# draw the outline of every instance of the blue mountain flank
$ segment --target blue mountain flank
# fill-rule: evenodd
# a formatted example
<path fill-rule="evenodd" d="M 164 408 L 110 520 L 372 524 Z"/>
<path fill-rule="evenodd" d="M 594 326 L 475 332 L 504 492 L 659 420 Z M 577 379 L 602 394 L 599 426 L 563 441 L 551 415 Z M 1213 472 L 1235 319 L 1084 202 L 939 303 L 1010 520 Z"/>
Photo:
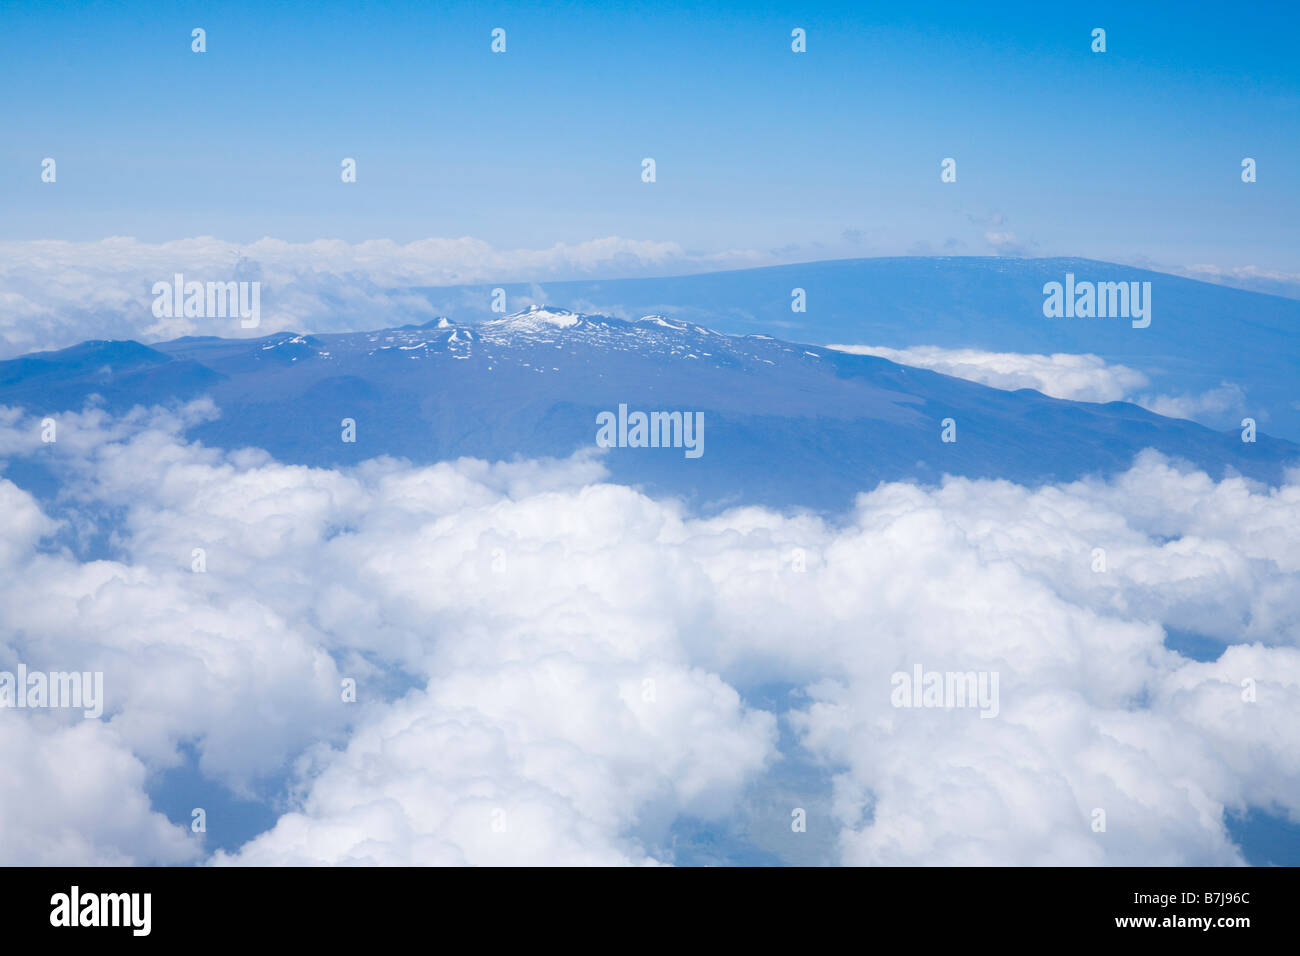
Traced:
<path fill-rule="evenodd" d="M 1095 404 L 1053 399 L 1031 390 L 1007 391 L 892 362 L 756 334 L 730 335 L 681 319 L 652 314 L 634 321 L 537 306 L 505 317 L 460 325 L 447 319 L 376 331 L 312 335 L 281 333 L 255 339 L 188 337 L 150 346 L 128 341 L 98 341 L 0 363 L 0 405 L 21 406 L 39 418 L 81 409 L 90 400 L 114 411 L 212 396 L 221 417 L 193 427 L 188 436 L 220 448 L 260 447 L 286 462 L 336 467 L 387 454 L 422 463 L 472 456 L 493 460 L 564 455 L 595 446 L 600 413 L 660 412 L 701 413 L 703 454 L 692 459 L 682 447 L 616 447 L 604 454 L 614 480 L 682 498 L 704 513 L 739 503 L 834 512 L 849 507 L 855 494 L 888 480 L 938 481 L 946 474 L 1037 484 L 1119 472 L 1144 448 L 1153 448 L 1219 476 L 1237 473 L 1275 484 L 1288 464 L 1300 462 L 1300 446 L 1262 431 L 1255 443 L 1244 443 L 1238 429 L 1219 431 L 1123 403 Z M 36 463 L 10 462 L 7 476 L 39 478 Z M 355 421 L 356 442 L 342 441 L 342 420 Z"/>
<path fill-rule="evenodd" d="M 1151 392 L 1166 395 L 1203 394 L 1228 384 L 1242 390 L 1242 406 L 1205 411 L 1197 420 L 1225 430 L 1249 415 L 1271 434 L 1300 442 L 1300 301 L 1117 264 L 1077 258 L 907 257 L 838 260 L 672 277 L 501 284 L 509 302 L 527 302 L 540 295 L 573 308 L 630 318 L 662 313 L 734 334 L 761 332 L 792 341 L 905 348 L 925 345 L 1035 354 L 1086 353 L 1139 370 L 1150 378 Z M 1044 316 L 1045 284 L 1064 281 L 1071 274 L 1079 282 L 1151 282 L 1151 323 L 1136 329 L 1127 319 L 1090 317 L 1050 318 Z M 476 285 L 417 289 L 434 310 L 467 319 L 491 318 L 492 286 Z M 792 312 L 794 289 L 804 289 L 805 312 Z"/>

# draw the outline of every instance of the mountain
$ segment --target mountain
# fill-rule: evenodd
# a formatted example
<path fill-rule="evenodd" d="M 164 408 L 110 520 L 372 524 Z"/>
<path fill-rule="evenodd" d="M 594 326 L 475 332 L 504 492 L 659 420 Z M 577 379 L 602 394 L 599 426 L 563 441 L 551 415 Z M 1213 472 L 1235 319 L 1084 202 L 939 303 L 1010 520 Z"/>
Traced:
<path fill-rule="evenodd" d="M 1261 433 L 1255 443 L 1242 443 L 1238 430 L 1220 432 L 1123 403 L 1099 405 L 1053 399 L 1031 390 L 1005 391 L 876 358 L 783 341 L 762 334 L 731 335 L 656 314 L 633 321 L 536 306 L 503 318 L 462 326 L 447 319 L 379 331 L 314 335 L 280 333 L 257 339 L 184 338 L 150 347 L 131 342 L 96 342 L 0 363 L 0 404 L 23 406 L 41 416 L 81 407 L 92 395 L 113 411 L 210 395 L 221 409 L 221 418 L 193 427 L 189 436 L 218 447 L 260 446 L 285 461 L 322 466 L 348 464 L 386 453 L 426 463 L 468 455 L 490 459 L 563 455 L 595 446 L 599 413 L 664 411 L 703 414 L 702 455 L 690 458 L 684 448 L 614 447 L 604 457 L 615 480 L 682 497 L 705 511 L 740 502 L 836 511 L 881 480 L 937 481 L 946 474 L 1037 483 L 1122 471 L 1147 446 L 1186 460 L 1217 476 L 1234 471 L 1275 483 L 1287 463 L 1300 460 L 1300 446 Z M 341 441 L 345 417 L 356 421 L 356 442 Z M 944 419 L 955 420 L 956 442 L 941 441 Z"/>
<path fill-rule="evenodd" d="M 1228 385 L 1241 390 L 1242 402 L 1199 412 L 1202 422 L 1225 430 L 1249 415 L 1272 434 L 1300 442 L 1300 400 L 1295 387 L 1300 374 L 1300 301 L 1109 263 L 1077 258 L 919 257 L 838 260 L 675 277 L 501 285 L 510 303 L 542 296 L 584 309 L 628 317 L 660 312 L 732 333 L 761 332 L 801 342 L 874 345 L 898 349 L 925 345 L 1023 353 L 1091 353 L 1147 374 L 1153 394 L 1201 395 Z M 1063 282 L 1069 273 L 1082 282 L 1151 282 L 1152 321 L 1140 330 L 1124 319 L 1044 317 L 1044 284 Z M 488 285 L 418 289 L 435 310 L 488 319 L 492 298 Z M 807 312 L 792 312 L 792 289 L 805 290 Z"/>

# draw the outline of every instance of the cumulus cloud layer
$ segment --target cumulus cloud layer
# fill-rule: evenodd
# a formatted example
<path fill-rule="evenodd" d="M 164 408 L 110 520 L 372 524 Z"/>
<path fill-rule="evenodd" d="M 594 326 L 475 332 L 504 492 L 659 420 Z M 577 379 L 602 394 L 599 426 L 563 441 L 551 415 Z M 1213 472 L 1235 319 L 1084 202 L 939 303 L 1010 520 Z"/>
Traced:
<path fill-rule="evenodd" d="M 849 353 L 881 357 L 901 364 L 930 369 L 949 375 L 1008 390 L 1030 388 L 1056 398 L 1100 403 L 1123 400 L 1149 383 L 1145 375 L 1123 365 L 1109 364 L 1096 355 L 1057 353 L 1051 355 L 995 352 L 925 346 L 897 349 L 865 345 L 831 345 L 830 348 Z"/>
<path fill-rule="evenodd" d="M 605 480 L 598 458 L 502 465 L 468 460 L 423 467 L 381 458 L 341 471 L 282 465 L 260 451 L 218 452 L 182 440 L 184 424 L 217 412 L 202 404 L 112 419 L 93 409 L 60 420 L 57 443 L 42 444 L 39 422 L 18 410 L 0 410 L 0 462 L 37 462 L 60 478 L 60 494 L 41 500 L 0 477 L 0 665 L 104 671 L 108 706 L 100 722 L 59 710 L 0 713 L 7 752 L 31 755 L 0 786 L 0 814 L 22 822 L 0 847 L 3 862 L 475 863 L 673 863 L 671 827 L 680 818 L 726 822 L 755 801 L 783 760 L 777 726 L 831 775 L 831 794 L 808 827 L 833 831 L 835 859 L 849 863 L 1240 863 L 1224 813 L 1256 806 L 1300 818 L 1300 650 L 1300 483 L 1269 489 L 1236 478 L 1219 482 L 1150 454 L 1117 479 L 1029 489 L 1004 482 L 949 480 L 937 488 L 882 484 L 836 522 L 745 507 L 705 519 Z M 149 806 L 148 771 L 176 765 L 182 745 L 193 745 L 206 778 L 239 791 L 291 767 L 279 822 L 239 850 L 215 854 Z M 914 669 L 999 674 L 999 712 L 894 707 L 891 675 Z M 1165 629 L 1188 629 L 1229 646 L 1215 662 L 1195 662 L 1165 647 Z M 754 705 L 751 690 L 779 682 L 798 688 L 782 705 Z M 356 680 L 357 702 L 343 702 L 342 682 Z M 194 572 L 194 548 L 202 548 L 207 571 Z M 810 792 L 796 806 L 822 806 Z"/>
<path fill-rule="evenodd" d="M 1098 403 L 1126 400 L 1163 416 L 1197 420 L 1219 428 L 1246 409 L 1246 395 L 1240 386 L 1226 382 L 1202 394 L 1163 395 L 1144 391 L 1151 382 L 1143 373 L 1092 354 L 1055 353 L 1050 355 L 920 346 L 901 349 L 866 345 L 831 345 L 827 347 L 848 353 L 881 357 L 905 365 L 930 369 L 941 373 L 1006 390 L 1029 388 L 1055 398 Z"/>
<path fill-rule="evenodd" d="M 330 239 L 298 244 L 269 238 L 242 245 L 205 236 L 157 244 L 118 236 L 94 242 L 0 241 L 0 358 L 72 345 L 92 337 L 160 341 L 185 335 L 254 336 L 282 330 L 328 332 L 424 321 L 434 316 L 426 299 L 398 291 L 404 287 L 582 278 L 601 275 L 624 276 L 746 267 L 770 263 L 770 256 L 745 250 L 704 255 L 685 252 L 677 243 L 611 237 L 535 250 L 500 250 L 474 238 L 431 238 L 404 244 L 384 239 L 353 243 Z M 244 329 L 237 319 L 157 317 L 152 312 L 155 282 L 171 282 L 176 272 L 198 282 L 261 281 L 262 321 L 256 329 Z"/>

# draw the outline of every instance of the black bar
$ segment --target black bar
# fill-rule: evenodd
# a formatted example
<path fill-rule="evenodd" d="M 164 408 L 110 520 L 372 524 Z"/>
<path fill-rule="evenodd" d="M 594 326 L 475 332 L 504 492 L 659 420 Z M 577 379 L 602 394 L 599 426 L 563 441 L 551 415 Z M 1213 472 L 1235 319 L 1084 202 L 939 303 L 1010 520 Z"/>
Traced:
<path fill-rule="evenodd" d="M 1069 942 L 1091 940 L 1219 944 L 1294 940 L 1300 870 L 1293 868 L 1165 868 L 1104 869 L 708 869 L 556 870 L 482 869 L 14 868 L 1 871 L 5 943 L 77 941 L 159 941 L 165 944 L 243 942 L 374 946 L 379 939 L 415 935 L 431 944 L 464 947 L 463 934 L 497 946 L 514 938 L 531 947 L 551 945 L 557 936 L 584 941 L 644 938 L 679 945 L 714 936 L 734 942 L 749 935 L 769 944 L 785 936 L 807 948 L 834 931 L 868 946 L 902 935 L 918 944 Z M 116 897 L 104 912 L 119 906 L 119 926 L 53 926 L 58 893 L 69 898 L 74 885 L 87 918 L 88 894 L 149 894 L 148 934 L 135 935 L 144 917 Z M 1118 925 L 1130 919 L 1154 919 L 1152 925 Z"/>

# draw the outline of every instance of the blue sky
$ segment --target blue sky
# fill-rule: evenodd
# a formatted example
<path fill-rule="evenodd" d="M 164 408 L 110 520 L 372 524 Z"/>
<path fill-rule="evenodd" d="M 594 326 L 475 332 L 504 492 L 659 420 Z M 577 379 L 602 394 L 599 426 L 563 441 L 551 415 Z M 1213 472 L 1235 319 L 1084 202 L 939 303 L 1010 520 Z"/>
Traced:
<path fill-rule="evenodd" d="M 501 248 L 538 248 L 608 236 L 673 241 L 692 251 L 775 249 L 790 259 L 909 253 L 1072 255 L 1180 266 L 1195 263 L 1294 270 L 1300 202 L 1294 170 L 1300 139 L 1300 67 L 1293 53 L 1298 17 L 1292 5 L 1132 5 L 926 4 L 909 11 L 857 4 L 258 4 L 195 5 L 9 3 L 0 5 L 0 80 L 6 91 L 0 147 L 0 238 L 91 240 L 121 234 L 152 242 L 204 234 L 233 241 L 474 236 Z M 338 177 L 342 157 L 358 159 L 359 182 L 344 186 Z M 48 155 L 58 161 L 58 183 L 40 183 L 40 161 Z M 939 183 L 939 161 L 957 158 L 958 183 Z M 656 184 L 640 182 L 640 161 L 650 155 L 659 164 Z M 1259 182 L 1239 181 L 1243 156 L 1258 160 Z M 207 29 L 208 53 L 190 52 L 190 29 Z M 508 53 L 491 54 L 489 32 L 507 29 Z M 808 31 L 808 53 L 790 52 L 790 30 Z M 1107 29 L 1107 53 L 1090 52 L 1092 28 Z"/>

